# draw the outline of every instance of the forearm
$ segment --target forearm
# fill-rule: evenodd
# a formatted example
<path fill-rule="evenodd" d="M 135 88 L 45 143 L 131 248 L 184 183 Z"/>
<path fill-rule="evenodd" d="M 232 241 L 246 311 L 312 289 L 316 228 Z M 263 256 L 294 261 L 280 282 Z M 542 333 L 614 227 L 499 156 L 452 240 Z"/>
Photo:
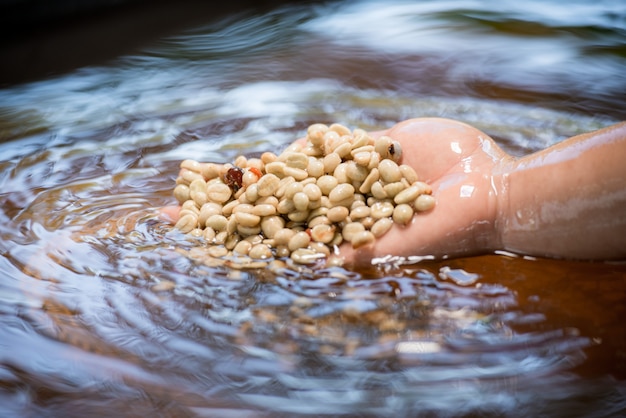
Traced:
<path fill-rule="evenodd" d="M 510 163 L 502 178 L 502 186 L 499 228 L 503 249 L 532 255 L 584 259 L 626 259 L 626 122 L 596 132 L 571 138 L 549 148 Z"/>

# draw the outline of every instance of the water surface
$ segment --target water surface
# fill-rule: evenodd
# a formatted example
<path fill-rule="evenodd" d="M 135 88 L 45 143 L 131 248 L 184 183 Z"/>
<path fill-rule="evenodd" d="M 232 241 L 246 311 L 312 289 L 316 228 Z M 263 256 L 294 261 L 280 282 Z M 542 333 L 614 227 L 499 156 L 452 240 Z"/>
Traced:
<path fill-rule="evenodd" d="M 223 162 L 284 147 L 313 122 L 339 122 L 351 127 L 380 129 L 414 116 L 443 116 L 471 123 L 491 135 L 511 154 L 524 155 L 576 134 L 624 120 L 626 105 L 626 14 L 618 2 L 499 2 L 497 10 L 477 1 L 400 2 L 360 1 L 284 7 L 263 14 L 242 12 L 153 42 L 134 55 L 0 91 L 0 416 L 315 416 L 464 416 L 478 413 L 499 416 L 618 416 L 626 412 L 626 335 L 621 321 L 626 313 L 626 266 L 619 263 L 590 263 L 535 259 L 505 254 L 403 265 L 390 264 L 361 271 L 333 269 L 236 270 L 208 262 L 201 242 L 182 235 L 156 219 L 156 208 L 175 202 L 171 192 L 181 159 Z"/>

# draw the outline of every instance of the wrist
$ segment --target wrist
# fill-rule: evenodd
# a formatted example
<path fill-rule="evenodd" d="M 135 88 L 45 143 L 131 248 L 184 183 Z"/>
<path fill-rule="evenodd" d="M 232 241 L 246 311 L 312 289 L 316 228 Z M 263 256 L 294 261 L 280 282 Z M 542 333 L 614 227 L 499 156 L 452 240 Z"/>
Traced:
<path fill-rule="evenodd" d="M 514 170 L 515 162 L 515 158 L 508 157 L 501 160 L 494 170 L 491 179 L 492 198 L 493 202 L 491 206 L 492 210 L 491 216 L 493 228 L 491 250 L 507 250 L 506 239 L 506 232 L 511 220 L 510 189 L 510 177 Z"/>

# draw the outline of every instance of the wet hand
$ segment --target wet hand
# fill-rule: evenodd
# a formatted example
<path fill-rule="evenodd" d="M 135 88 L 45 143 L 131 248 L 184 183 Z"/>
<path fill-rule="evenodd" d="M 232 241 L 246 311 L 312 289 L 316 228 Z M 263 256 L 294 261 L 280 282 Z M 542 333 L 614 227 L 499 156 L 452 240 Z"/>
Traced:
<path fill-rule="evenodd" d="M 512 158 L 502 151 L 488 135 L 466 124 L 446 119 L 429 118 L 406 120 L 379 134 L 388 135 L 402 145 L 403 152 L 402 163 L 412 166 L 422 181 L 430 184 L 437 204 L 431 211 L 416 214 L 410 223 L 405 226 L 394 224 L 392 229 L 369 246 L 354 250 L 349 244 L 341 246 L 341 253 L 349 264 L 368 264 L 374 258 L 388 255 L 401 256 L 433 256 L 438 257 L 468 255 L 487 251 L 498 247 L 499 239 L 495 225 L 497 216 L 497 197 L 502 167 Z"/>

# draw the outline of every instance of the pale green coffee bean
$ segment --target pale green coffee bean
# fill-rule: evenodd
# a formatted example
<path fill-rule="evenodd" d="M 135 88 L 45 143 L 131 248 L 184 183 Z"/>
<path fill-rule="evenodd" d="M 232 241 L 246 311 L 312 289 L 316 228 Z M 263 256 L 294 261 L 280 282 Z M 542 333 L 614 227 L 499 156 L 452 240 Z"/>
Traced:
<path fill-rule="evenodd" d="M 242 203 L 238 202 L 233 208 L 231 212 L 234 213 L 242 212 L 249 213 L 253 213 L 254 208 L 255 206 L 251 204 L 247 203 Z M 227 216 L 229 215 L 224 215 Z"/>
<path fill-rule="evenodd" d="M 328 196 L 333 189 L 337 187 L 338 183 L 337 179 L 330 175 L 323 175 L 317 179 L 317 185 L 321 191 L 324 196 Z"/>
<path fill-rule="evenodd" d="M 318 225 L 330 225 L 331 221 L 325 216 L 322 215 L 314 217 L 309 216 L 308 220 L 307 218 L 307 223 L 309 227 L 311 229 Z"/>
<path fill-rule="evenodd" d="M 353 159 L 355 158 L 356 154 L 364 153 L 364 152 L 372 154 L 370 153 L 374 152 L 374 146 L 370 145 L 363 145 L 365 146 L 360 146 L 356 148 L 353 147 L 351 154 Z"/>
<path fill-rule="evenodd" d="M 308 173 L 305 169 L 301 169 L 289 167 L 285 167 L 284 170 L 284 176 L 289 176 L 294 178 L 295 180 L 300 181 L 305 179 L 308 177 Z"/>
<path fill-rule="evenodd" d="M 367 217 L 370 216 L 371 212 L 371 208 L 365 205 L 361 206 L 360 206 L 353 208 L 350 212 L 350 217 L 354 222 Z"/>
<path fill-rule="evenodd" d="M 366 204 L 364 200 L 362 200 L 363 196 L 364 195 L 359 194 L 355 194 L 355 198 L 349 209 L 351 211 L 356 208 L 363 206 L 366 206 Z"/>
<path fill-rule="evenodd" d="M 338 267 L 342 267 L 344 264 L 345 260 L 343 257 L 335 255 L 331 255 L 327 258 L 325 266 L 327 268 Z"/>
<path fill-rule="evenodd" d="M 259 180 L 259 176 L 254 172 L 248 170 L 243 173 L 242 178 L 242 183 L 244 187 L 247 187 L 255 183 Z"/>
<path fill-rule="evenodd" d="M 302 150 L 303 146 L 304 145 L 298 142 L 293 142 L 295 143 L 291 143 L 283 152 L 283 153 L 294 152 L 299 152 Z"/>
<path fill-rule="evenodd" d="M 190 191 L 188 186 L 184 184 L 177 184 L 174 190 L 174 196 L 180 204 L 190 199 Z"/>
<path fill-rule="evenodd" d="M 284 197 L 288 199 L 293 199 L 294 195 L 299 192 L 302 192 L 304 187 L 303 186 L 300 182 L 293 182 L 286 186 L 284 193 Z"/>
<path fill-rule="evenodd" d="M 403 190 L 397 194 L 395 196 L 393 199 L 396 204 L 400 204 L 412 202 L 419 196 L 420 190 L 418 186 L 414 185 Z"/>
<path fill-rule="evenodd" d="M 189 188 L 190 192 L 201 192 L 206 193 L 207 184 L 205 180 L 203 178 L 199 178 L 194 180 L 189 184 Z"/>
<path fill-rule="evenodd" d="M 233 249 L 233 252 L 239 254 L 243 255 L 247 255 L 252 247 L 252 244 L 248 241 L 245 240 L 238 242 Z"/>
<path fill-rule="evenodd" d="M 350 179 L 349 179 L 347 171 L 348 167 L 347 163 L 343 162 L 345 163 L 340 163 L 335 169 L 333 173 L 333 178 L 334 176 L 337 180 L 339 184 L 346 183 L 350 183 Z"/>
<path fill-rule="evenodd" d="M 374 203 L 371 207 L 371 216 L 376 219 L 384 218 L 385 217 L 389 217 L 393 215 L 394 207 L 390 202 L 383 201 Z"/>
<path fill-rule="evenodd" d="M 274 196 L 266 196 L 258 199 L 255 203 L 255 205 L 260 205 L 267 204 L 271 205 L 275 207 L 278 205 L 279 199 Z"/>
<path fill-rule="evenodd" d="M 352 242 L 354 235 L 360 232 L 365 231 L 365 227 L 360 223 L 358 222 L 350 222 L 345 225 L 341 231 L 344 239 L 347 241 Z"/>
<path fill-rule="evenodd" d="M 369 231 L 364 231 L 355 233 L 351 241 L 353 248 L 360 248 L 367 245 L 372 244 L 375 240 L 375 236 Z"/>
<path fill-rule="evenodd" d="M 307 169 L 309 177 L 318 178 L 324 175 L 324 165 L 323 161 L 319 160 L 320 159 L 310 157 Z"/>
<path fill-rule="evenodd" d="M 379 170 L 381 179 L 387 183 L 397 182 L 402 179 L 402 174 L 400 170 L 398 165 L 392 160 L 388 159 L 385 159 L 380 161 L 378 168 Z"/>
<path fill-rule="evenodd" d="M 267 245 L 263 244 L 256 244 L 249 250 L 248 254 L 251 258 L 256 259 L 267 259 L 272 257 L 272 253 L 270 248 Z"/>
<path fill-rule="evenodd" d="M 299 264 L 309 265 L 315 263 L 319 260 L 325 258 L 325 256 L 323 253 L 319 253 L 314 250 L 303 248 L 298 248 L 291 253 L 290 258 L 295 262 Z"/>
<path fill-rule="evenodd" d="M 305 222 L 309 216 L 309 212 L 305 210 L 306 211 L 300 211 L 296 210 L 296 211 L 288 213 L 287 215 L 288 219 L 294 222 Z"/>
<path fill-rule="evenodd" d="M 283 229 L 285 224 L 285 220 L 280 216 L 272 215 L 274 216 L 270 216 L 264 217 L 261 221 L 261 227 L 262 231 L 266 238 L 274 239 L 277 232 Z"/>
<path fill-rule="evenodd" d="M 261 231 L 261 226 L 259 225 L 251 227 L 246 226 L 239 224 L 236 225 L 236 230 L 242 237 L 246 237 L 258 235 Z"/>
<path fill-rule="evenodd" d="M 181 162 L 180 167 L 197 173 L 202 173 L 202 163 L 198 162 L 199 161 L 188 159 L 186 159 Z"/>
<path fill-rule="evenodd" d="M 373 141 L 371 137 L 367 133 L 367 132 L 361 129 L 355 129 L 353 132 L 353 138 L 352 143 L 353 149 L 357 149 L 364 146 L 372 146 L 373 150 Z"/>
<path fill-rule="evenodd" d="M 216 235 L 216 234 L 215 230 L 209 227 L 206 227 L 205 226 L 203 235 L 205 240 L 210 243 L 212 243 Z"/>
<path fill-rule="evenodd" d="M 337 223 L 344 221 L 349 214 L 349 210 L 347 207 L 341 206 L 334 206 L 336 207 L 329 208 L 327 214 L 328 219 L 332 222 Z"/>
<path fill-rule="evenodd" d="M 314 145 L 318 147 L 322 146 L 324 142 L 324 135 L 328 130 L 328 126 L 320 123 L 316 123 L 309 126 L 307 130 L 307 139 Z"/>
<path fill-rule="evenodd" d="M 323 150 L 319 147 L 312 145 L 313 144 L 309 144 L 303 148 L 301 152 L 307 156 L 308 157 L 320 157 L 324 155 L 324 154 Z"/>
<path fill-rule="evenodd" d="M 232 191 L 228 185 L 222 183 L 212 182 L 207 187 L 207 194 L 210 201 L 218 203 L 222 203 L 227 202 L 231 197 Z"/>
<path fill-rule="evenodd" d="M 344 183 L 345 184 L 340 184 L 330 192 L 329 196 L 328 196 L 331 204 L 336 204 L 339 202 L 350 198 L 354 199 L 354 195 L 355 191 L 354 187 L 350 184 Z"/>
<path fill-rule="evenodd" d="M 219 245 L 223 245 L 229 235 L 229 233 L 225 230 L 223 231 L 221 231 L 217 232 L 215 237 L 213 241 L 214 244 Z"/>
<path fill-rule="evenodd" d="M 201 163 L 201 172 L 203 176 L 206 180 L 209 180 L 214 179 L 218 177 L 220 173 L 221 166 L 220 164 L 210 163 Z"/>
<path fill-rule="evenodd" d="M 327 245 L 322 242 L 311 242 L 308 247 L 310 249 L 316 252 L 317 253 L 322 254 L 326 257 L 330 256 L 330 251 Z"/>
<path fill-rule="evenodd" d="M 372 168 L 374 169 L 370 170 L 367 176 L 361 185 L 359 189 L 360 192 L 364 194 L 369 194 L 371 190 L 372 185 L 379 180 L 380 176 L 379 177 L 379 172 L 377 168 Z"/>
<path fill-rule="evenodd" d="M 282 198 L 284 196 L 287 189 L 292 183 L 296 182 L 294 178 L 292 177 L 283 177 L 280 181 L 278 187 L 274 193 L 272 195 L 278 198 Z"/>
<path fill-rule="evenodd" d="M 191 199 L 195 202 L 197 206 L 201 207 L 203 205 L 209 201 L 208 197 L 206 193 L 205 192 L 197 191 L 191 191 L 190 194 Z"/>
<path fill-rule="evenodd" d="M 175 225 L 175 227 L 184 233 L 188 233 L 197 227 L 198 223 L 197 221 L 197 217 L 190 213 L 187 213 L 179 218 L 179 219 Z"/>
<path fill-rule="evenodd" d="M 284 175 L 284 171 L 286 167 L 285 163 L 281 161 L 276 161 L 269 163 L 265 164 L 265 169 L 266 175 L 271 174 L 276 176 L 281 179 Z"/>
<path fill-rule="evenodd" d="M 186 169 L 181 169 L 179 175 L 186 184 L 190 184 L 191 183 L 195 180 L 199 179 L 203 180 L 204 179 L 201 173 L 200 173 Z"/>
<path fill-rule="evenodd" d="M 367 168 L 370 162 L 372 153 L 368 152 L 359 152 L 353 155 L 353 161 L 360 166 Z"/>
<path fill-rule="evenodd" d="M 224 246 L 230 251 L 232 251 L 240 240 L 241 240 L 239 235 L 237 234 L 232 234 L 228 235 L 224 243 Z"/>
<path fill-rule="evenodd" d="M 386 184 L 383 188 L 388 197 L 389 198 L 393 199 L 397 194 L 401 192 L 407 188 L 407 185 L 400 181 L 396 182 L 394 182 Z"/>
<path fill-rule="evenodd" d="M 308 220 L 309 221 L 315 218 L 316 217 L 322 216 L 326 216 L 328 209 L 329 208 L 322 206 L 319 207 L 311 210 L 310 213 Z M 321 203 L 321 198 L 320 201 Z"/>
<path fill-rule="evenodd" d="M 328 154 L 323 158 L 324 170 L 325 173 L 333 173 L 338 165 L 340 164 L 342 160 L 340 156 L 336 153 L 332 152 L 332 153 Z"/>
<path fill-rule="evenodd" d="M 266 165 L 269 163 L 276 161 L 277 157 L 277 155 L 271 152 L 263 152 L 261 156 L 261 161 Z"/>
<path fill-rule="evenodd" d="M 213 202 L 209 202 L 202 205 L 198 217 L 198 222 L 200 226 L 204 227 L 208 218 L 213 215 L 218 215 L 222 214 L 222 205 Z"/>
<path fill-rule="evenodd" d="M 432 194 L 432 189 L 430 185 L 424 182 L 418 181 L 414 183 L 413 184 L 413 185 L 418 187 L 420 195 L 424 194 L 428 195 Z"/>
<path fill-rule="evenodd" d="M 306 232 L 302 231 L 298 232 L 289 240 L 288 245 L 289 250 L 293 252 L 297 249 L 306 248 L 309 244 L 311 240 L 309 235 Z"/>
<path fill-rule="evenodd" d="M 343 242 L 343 235 L 341 231 L 336 231 L 333 239 L 329 245 L 332 246 L 340 246 Z"/>
<path fill-rule="evenodd" d="M 297 233 L 293 230 L 289 228 L 282 228 L 278 230 L 274 234 L 273 238 L 277 246 L 280 245 L 287 245 L 292 237 Z"/>
<path fill-rule="evenodd" d="M 397 224 L 405 225 L 409 223 L 413 217 L 414 212 L 412 207 L 409 205 L 404 203 L 398 205 L 394 208 L 392 217 L 393 217 L 394 222 L 399 223 Z"/>
<path fill-rule="evenodd" d="M 246 168 L 250 169 L 251 168 L 255 168 L 260 171 L 264 171 L 264 165 L 263 161 L 259 158 L 250 158 L 247 160 L 247 164 Z"/>
<path fill-rule="evenodd" d="M 236 232 L 237 230 L 238 224 L 236 220 L 235 216 L 230 216 L 228 219 L 228 221 L 226 227 L 226 231 L 228 234 L 232 234 Z"/>
<path fill-rule="evenodd" d="M 228 249 L 221 245 L 212 246 L 207 249 L 207 253 L 212 257 L 217 257 L 215 258 L 226 256 L 228 253 Z M 217 241 L 218 237 L 216 237 Z"/>
<path fill-rule="evenodd" d="M 221 215 L 212 215 L 206 219 L 205 225 L 215 230 L 216 231 L 223 231 L 225 230 L 227 226 L 228 220 L 225 216 Z"/>
<path fill-rule="evenodd" d="M 245 192 L 246 199 L 251 202 L 255 202 L 259 197 L 258 192 L 258 185 L 255 183 L 246 187 Z"/>
<path fill-rule="evenodd" d="M 381 158 L 379 153 L 377 152 L 372 152 L 370 158 L 367 168 L 370 170 L 375 169 L 373 168 L 378 168 Z"/>
<path fill-rule="evenodd" d="M 263 236 L 260 234 L 250 234 L 244 238 L 244 240 L 249 242 L 254 245 L 254 244 L 258 244 L 263 242 L 264 240 Z"/>
<path fill-rule="evenodd" d="M 346 198 L 345 199 L 333 202 L 332 202 L 331 206 L 343 206 L 349 208 L 350 208 L 352 204 L 354 201 L 354 196 L 350 196 Z"/>
<path fill-rule="evenodd" d="M 258 226 L 261 220 L 261 217 L 251 213 L 243 212 L 235 212 L 234 215 L 237 223 L 245 227 L 254 227 Z"/>
<path fill-rule="evenodd" d="M 278 212 L 277 211 L 275 206 L 270 204 L 258 204 L 254 206 L 252 213 L 255 215 L 263 217 L 266 216 L 274 215 Z"/>
<path fill-rule="evenodd" d="M 352 150 L 352 144 L 348 142 L 344 142 L 340 144 L 333 150 L 333 153 L 337 154 L 341 159 L 344 159 L 351 155 L 350 154 Z"/>
<path fill-rule="evenodd" d="M 240 202 L 237 200 L 232 200 L 222 206 L 222 212 L 221 214 L 227 217 L 231 215 L 232 214 L 234 209 L 240 205 Z"/>
<path fill-rule="evenodd" d="M 297 211 L 303 212 L 307 210 L 310 201 L 308 195 L 303 192 L 298 192 L 296 193 L 295 193 L 292 200 Z"/>
<path fill-rule="evenodd" d="M 282 244 L 284 245 L 277 245 L 275 249 L 275 253 L 277 257 L 289 257 L 291 253 L 291 252 L 287 246 L 287 245 Z"/>
<path fill-rule="evenodd" d="M 391 228 L 393 224 L 393 220 L 387 217 L 385 218 L 380 218 L 372 225 L 370 230 L 376 238 L 380 237 L 386 233 Z"/>
<path fill-rule="evenodd" d="M 285 162 L 286 166 L 289 167 L 304 170 L 306 170 L 308 166 L 309 160 L 308 156 L 306 154 L 299 152 L 287 152 L 282 154 L 278 158 L 277 160 Z"/>
<path fill-rule="evenodd" d="M 345 126 L 341 124 L 337 123 L 334 123 L 330 125 L 328 129 L 335 132 L 341 136 L 345 135 L 349 135 L 351 134 L 351 130 Z"/>
<path fill-rule="evenodd" d="M 392 139 L 389 137 L 384 135 L 375 139 L 375 151 L 381 156 L 381 160 L 389 158 L 389 148 L 392 143 Z"/>
<path fill-rule="evenodd" d="M 367 177 L 369 173 L 366 167 L 356 164 L 353 160 L 346 163 L 347 167 L 346 169 L 346 173 L 349 179 L 359 182 L 363 182 Z"/>
<path fill-rule="evenodd" d="M 436 201 L 434 197 L 430 195 L 426 194 L 421 194 L 423 195 L 418 196 L 414 203 L 414 206 L 417 211 L 422 212 L 430 210 L 434 208 Z"/>
<path fill-rule="evenodd" d="M 381 200 L 388 198 L 386 191 L 385 192 L 384 187 L 380 181 L 377 181 L 372 184 L 370 191 L 370 192 L 374 198 Z"/>
<path fill-rule="evenodd" d="M 417 174 L 414 169 L 410 166 L 405 164 L 398 165 L 400 170 L 402 174 L 402 175 L 411 185 L 417 181 L 418 181 L 418 177 Z"/>
<path fill-rule="evenodd" d="M 245 168 L 247 165 L 247 157 L 244 156 L 244 155 L 240 155 L 236 157 L 234 162 L 234 166 L 241 168 Z"/>
<path fill-rule="evenodd" d="M 182 211 L 183 210 L 188 210 L 196 214 L 196 215 L 199 214 L 199 208 L 193 200 L 188 200 L 184 202 L 183 202 L 181 206 Z"/>
<path fill-rule="evenodd" d="M 320 224 L 311 228 L 311 240 L 318 242 L 327 243 L 331 242 L 334 237 L 335 229 L 336 227 L 324 224 Z"/>
<path fill-rule="evenodd" d="M 296 210 L 295 205 L 292 199 L 282 198 L 279 202 L 277 206 L 277 209 L 278 213 L 283 214 L 288 214 Z"/>
<path fill-rule="evenodd" d="M 364 226 L 365 228 L 369 230 L 373 225 L 375 222 L 377 220 L 370 216 L 360 219 L 360 221 Z"/>
<path fill-rule="evenodd" d="M 258 191 L 258 196 L 268 196 L 273 194 L 277 189 L 279 185 L 280 179 L 276 175 L 272 174 L 266 174 L 261 177 L 257 183 Z"/>
<path fill-rule="evenodd" d="M 310 201 L 314 201 L 320 199 L 322 195 L 322 192 L 319 186 L 315 183 L 310 183 L 305 185 L 302 191 L 305 195 L 306 194 Z"/>

